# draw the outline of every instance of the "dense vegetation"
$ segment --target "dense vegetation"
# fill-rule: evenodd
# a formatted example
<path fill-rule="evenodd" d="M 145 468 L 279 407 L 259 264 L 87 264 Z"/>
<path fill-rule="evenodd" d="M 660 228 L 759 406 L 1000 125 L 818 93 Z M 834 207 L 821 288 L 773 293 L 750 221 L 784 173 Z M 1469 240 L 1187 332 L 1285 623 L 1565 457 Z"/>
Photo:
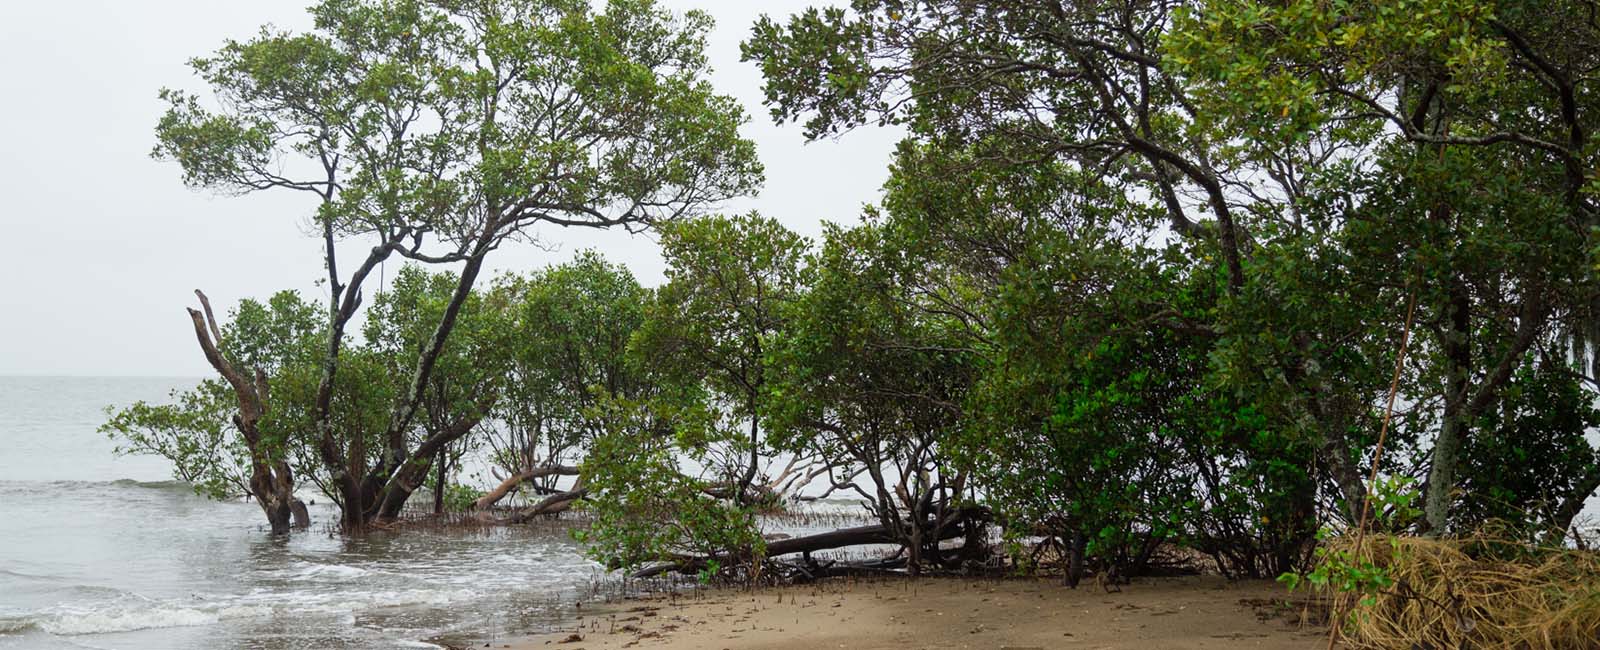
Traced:
<path fill-rule="evenodd" d="M 1532 541 L 1565 544 L 1585 501 L 1600 488 L 1597 252 L 1600 26 L 1592 3 L 1466 0 L 1074 1 L 864 0 L 757 23 L 744 54 L 764 71 L 771 116 L 821 139 L 870 123 L 904 127 L 883 198 L 855 225 L 831 225 L 813 242 L 760 215 L 707 215 L 717 200 L 752 191 L 760 175 L 735 106 L 704 83 L 704 15 L 669 16 L 646 0 L 614 0 L 599 14 L 580 1 L 460 2 L 328 0 L 316 6 L 317 30 L 234 43 L 194 66 L 222 98 L 220 113 L 175 92 L 156 148 L 198 186 L 237 191 L 284 189 L 315 192 L 329 260 L 325 308 L 290 293 L 240 304 L 225 323 L 194 311 L 195 332 L 220 375 L 166 406 L 133 405 L 106 425 L 133 450 L 172 457 L 180 475 L 211 495 L 254 494 L 278 530 L 285 486 L 308 480 L 340 503 L 349 530 L 397 516 L 413 491 L 431 482 L 439 509 L 469 447 L 490 455 L 503 483 L 475 504 L 485 509 L 515 489 L 533 494 L 512 521 L 583 505 L 593 518 L 582 539 L 610 566 L 760 572 L 760 557 L 789 548 L 762 539 L 758 515 L 798 497 L 859 497 L 879 524 L 859 539 L 900 545 L 910 571 L 968 567 L 996 529 L 1021 567 L 1053 547 L 1073 581 L 1090 569 L 1137 575 L 1173 545 L 1199 550 L 1230 575 L 1263 576 L 1306 568 L 1320 529 L 1348 530 L 1362 520 L 1374 462 L 1389 489 L 1374 525 L 1441 536 L 1496 524 Z M 481 287 L 474 283 L 486 255 L 535 224 L 654 229 L 669 267 L 665 284 L 649 289 L 597 254 Z M 362 279 L 391 255 L 416 262 L 373 299 L 358 343 L 343 333 L 362 307 Z M 373 244 L 354 276 L 338 275 L 336 239 Z M 1408 329 L 1392 427 L 1378 452 L 1390 382 Z M 303 181 L 276 175 L 284 157 L 313 170 Z"/>

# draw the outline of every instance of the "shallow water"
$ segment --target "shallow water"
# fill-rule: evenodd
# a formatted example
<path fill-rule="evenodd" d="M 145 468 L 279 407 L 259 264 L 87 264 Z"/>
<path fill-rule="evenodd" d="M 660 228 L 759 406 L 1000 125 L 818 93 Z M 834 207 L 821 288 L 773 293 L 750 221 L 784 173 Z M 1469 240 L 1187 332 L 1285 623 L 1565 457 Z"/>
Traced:
<path fill-rule="evenodd" d="M 489 637 L 541 630 L 557 621 L 561 602 L 572 603 L 601 573 L 564 531 L 548 529 L 420 530 L 345 538 L 325 532 L 336 516 L 323 498 L 312 509 L 314 530 L 283 539 L 267 535 L 259 509 L 251 503 L 207 501 L 171 479 L 165 460 L 113 455 L 111 442 L 96 431 L 105 405 L 163 399 L 169 390 L 193 384 L 185 379 L 0 377 L 0 648 L 211 649 L 364 648 L 435 647 L 419 641 L 440 636 Z"/>

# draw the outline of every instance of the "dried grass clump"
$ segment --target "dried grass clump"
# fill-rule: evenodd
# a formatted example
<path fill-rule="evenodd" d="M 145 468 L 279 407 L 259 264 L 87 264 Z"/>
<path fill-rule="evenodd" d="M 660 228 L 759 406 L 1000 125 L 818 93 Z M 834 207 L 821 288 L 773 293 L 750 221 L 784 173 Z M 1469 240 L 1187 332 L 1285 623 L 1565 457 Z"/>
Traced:
<path fill-rule="evenodd" d="M 1593 650 L 1600 647 L 1600 552 L 1540 547 L 1493 537 L 1476 537 L 1442 540 L 1416 537 L 1373 535 L 1363 540 L 1355 559 L 1387 570 L 1395 585 L 1370 599 L 1356 594 L 1338 594 L 1335 611 L 1347 612 L 1345 639 L 1355 647 L 1410 650 L 1486 649 L 1529 650 Z M 1356 540 L 1347 538 L 1331 542 L 1335 551 L 1352 551 Z"/>

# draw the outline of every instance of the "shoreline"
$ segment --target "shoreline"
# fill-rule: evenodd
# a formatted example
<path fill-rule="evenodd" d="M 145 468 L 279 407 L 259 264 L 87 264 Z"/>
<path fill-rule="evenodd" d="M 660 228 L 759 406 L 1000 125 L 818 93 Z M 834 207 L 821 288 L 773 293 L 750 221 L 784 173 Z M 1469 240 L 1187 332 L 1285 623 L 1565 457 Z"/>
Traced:
<path fill-rule="evenodd" d="M 745 589 L 709 589 L 690 594 L 657 594 L 610 603 L 575 607 L 573 620 L 559 631 L 522 637 L 477 640 L 470 646 L 509 649 L 608 650 L 626 648 L 677 650 L 708 648 L 783 650 L 938 648 L 1010 648 L 1017 650 L 1052 648 L 1091 648 L 1104 650 L 1260 648 L 1270 650 L 1304 650 L 1325 647 L 1326 626 L 1301 622 L 1310 618 L 1299 595 L 1292 600 L 1283 586 L 1270 581 L 1230 581 L 1215 576 L 1139 579 L 1112 592 L 1090 583 L 1073 591 L 1050 579 L 905 578 L 833 579 L 813 584 Z"/>

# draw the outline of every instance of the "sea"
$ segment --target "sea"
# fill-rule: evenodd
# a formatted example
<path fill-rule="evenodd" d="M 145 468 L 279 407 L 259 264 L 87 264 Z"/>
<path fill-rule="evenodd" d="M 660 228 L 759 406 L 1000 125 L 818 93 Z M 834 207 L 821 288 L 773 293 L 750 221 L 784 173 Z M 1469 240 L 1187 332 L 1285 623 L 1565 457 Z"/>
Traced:
<path fill-rule="evenodd" d="M 432 529 L 345 537 L 331 531 L 337 516 L 326 499 L 311 493 L 313 528 L 284 538 L 269 535 L 258 506 L 242 501 L 214 501 L 196 495 L 187 485 L 173 480 L 169 463 L 159 458 L 116 455 L 113 442 L 97 431 L 109 406 L 167 399 L 171 391 L 193 386 L 195 378 L 0 377 L 0 648 L 158 650 L 432 648 L 489 642 L 558 626 L 577 600 L 592 596 L 603 569 L 585 558 L 567 531 L 556 528 Z"/>

